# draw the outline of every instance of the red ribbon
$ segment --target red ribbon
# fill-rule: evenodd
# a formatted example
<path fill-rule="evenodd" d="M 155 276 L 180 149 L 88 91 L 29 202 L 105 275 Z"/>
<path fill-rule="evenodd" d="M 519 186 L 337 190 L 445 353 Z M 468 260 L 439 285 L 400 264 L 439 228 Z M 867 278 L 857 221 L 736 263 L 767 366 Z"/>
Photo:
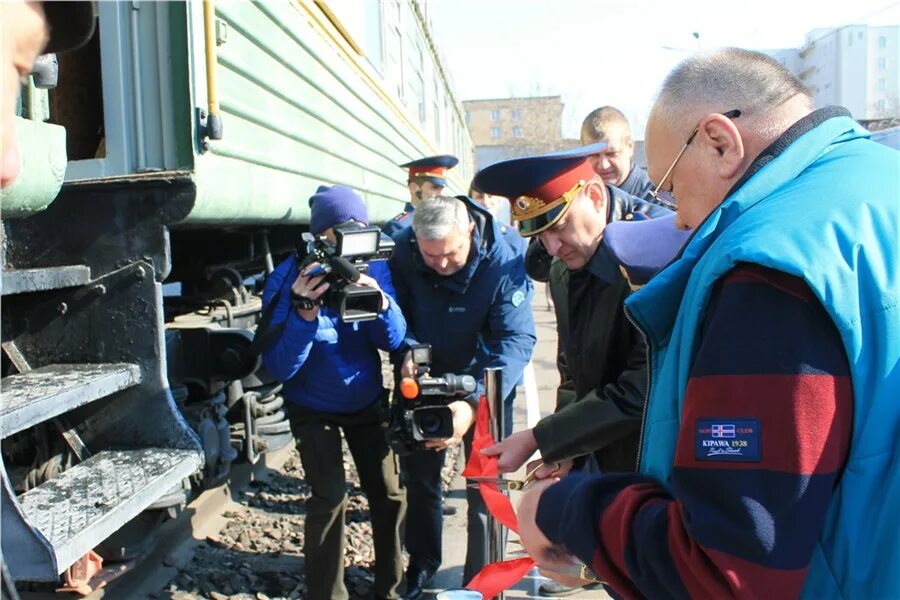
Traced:
<path fill-rule="evenodd" d="M 529 556 L 517 559 L 497 562 L 485 566 L 467 585 L 466 589 L 479 591 L 485 599 L 489 599 L 516 584 L 536 565 Z M 462 477 L 498 477 L 497 458 L 483 455 L 481 450 L 495 444 L 489 427 L 490 414 L 485 397 L 483 395 L 479 401 L 471 454 Z M 509 498 L 497 488 L 496 484 L 488 482 L 480 482 L 479 489 L 488 510 L 496 519 L 513 532 L 518 532 L 517 519 Z"/>

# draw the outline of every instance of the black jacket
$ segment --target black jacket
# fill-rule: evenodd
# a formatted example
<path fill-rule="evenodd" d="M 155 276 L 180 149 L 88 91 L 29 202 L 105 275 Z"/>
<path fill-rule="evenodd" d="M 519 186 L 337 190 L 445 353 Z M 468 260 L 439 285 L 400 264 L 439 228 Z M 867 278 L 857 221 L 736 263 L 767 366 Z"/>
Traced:
<path fill-rule="evenodd" d="M 568 381 L 564 380 L 558 391 L 557 412 L 541 420 L 533 430 L 544 461 L 554 461 L 593 453 L 602 471 L 634 471 L 637 458 L 638 430 L 641 420 L 647 384 L 645 346 L 640 334 L 630 323 L 624 313 L 623 302 L 631 290 L 615 265 L 610 265 L 606 254 L 597 252 L 585 268 L 568 272 L 566 307 L 568 311 L 568 335 L 559 334 L 566 341 L 560 370 L 568 372 Z M 615 187 L 607 186 L 611 197 L 609 222 L 620 220 L 635 212 L 645 212 L 654 217 L 667 213 L 666 209 L 631 196 Z M 564 274 L 553 269 L 551 286 Z"/>

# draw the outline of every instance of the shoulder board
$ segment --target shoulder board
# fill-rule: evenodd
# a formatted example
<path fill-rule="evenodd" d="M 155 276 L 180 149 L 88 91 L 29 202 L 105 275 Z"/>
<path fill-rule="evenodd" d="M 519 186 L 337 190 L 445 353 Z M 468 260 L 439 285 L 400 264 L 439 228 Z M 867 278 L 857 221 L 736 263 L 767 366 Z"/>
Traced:
<path fill-rule="evenodd" d="M 411 214 L 408 212 L 403 212 L 393 217 L 392 221 L 399 221 L 403 219 L 408 215 Z"/>

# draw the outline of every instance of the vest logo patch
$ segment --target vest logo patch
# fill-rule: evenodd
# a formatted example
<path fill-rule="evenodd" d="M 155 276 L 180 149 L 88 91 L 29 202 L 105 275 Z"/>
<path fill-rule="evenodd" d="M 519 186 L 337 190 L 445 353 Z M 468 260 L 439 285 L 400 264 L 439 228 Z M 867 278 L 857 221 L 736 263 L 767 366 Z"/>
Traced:
<path fill-rule="evenodd" d="M 760 441 L 761 431 L 758 419 L 713 418 L 697 420 L 695 431 L 695 459 L 701 461 L 759 462 L 761 458 L 761 452 Z"/>
<path fill-rule="evenodd" d="M 466 307 L 464 306 L 451 306 L 447 309 L 449 313 L 462 313 L 466 312 Z"/>

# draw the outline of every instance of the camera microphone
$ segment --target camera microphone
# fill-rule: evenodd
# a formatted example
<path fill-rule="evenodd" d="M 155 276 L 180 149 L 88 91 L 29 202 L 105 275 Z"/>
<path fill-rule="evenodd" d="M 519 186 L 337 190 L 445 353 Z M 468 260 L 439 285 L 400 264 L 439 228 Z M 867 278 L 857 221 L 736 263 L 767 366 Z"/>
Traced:
<path fill-rule="evenodd" d="M 337 256 L 333 256 L 331 259 L 331 266 L 334 273 L 342 278 L 352 282 L 358 282 L 360 275 L 360 273 L 352 263 L 343 257 Z"/>

